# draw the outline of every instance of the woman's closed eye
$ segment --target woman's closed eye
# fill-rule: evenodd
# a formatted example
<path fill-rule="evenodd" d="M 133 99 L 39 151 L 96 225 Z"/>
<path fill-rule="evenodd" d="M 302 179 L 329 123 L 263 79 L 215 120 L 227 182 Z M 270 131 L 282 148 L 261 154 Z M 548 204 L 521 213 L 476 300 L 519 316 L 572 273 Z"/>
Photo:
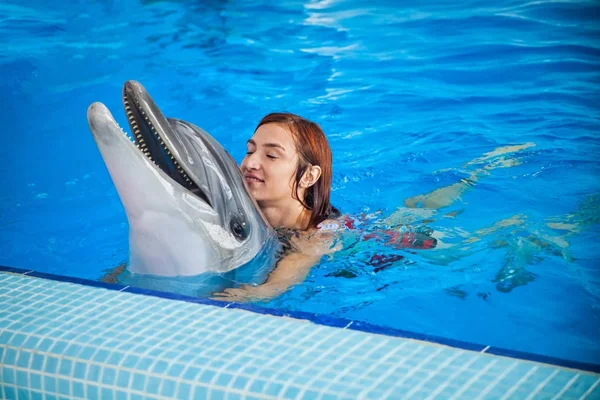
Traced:
<path fill-rule="evenodd" d="M 278 157 L 274 155 L 270 154 L 267 154 L 267 157 L 271 159 L 277 159 Z"/>

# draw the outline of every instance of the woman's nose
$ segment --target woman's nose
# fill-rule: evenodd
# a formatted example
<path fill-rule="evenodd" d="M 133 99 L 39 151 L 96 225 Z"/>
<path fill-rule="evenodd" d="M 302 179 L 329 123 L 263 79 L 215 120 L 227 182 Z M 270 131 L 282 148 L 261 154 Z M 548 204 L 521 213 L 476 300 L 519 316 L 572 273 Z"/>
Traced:
<path fill-rule="evenodd" d="M 246 156 L 243 163 L 247 169 L 259 169 L 260 167 L 260 162 L 259 157 L 255 154 L 257 153 L 247 154 Z"/>

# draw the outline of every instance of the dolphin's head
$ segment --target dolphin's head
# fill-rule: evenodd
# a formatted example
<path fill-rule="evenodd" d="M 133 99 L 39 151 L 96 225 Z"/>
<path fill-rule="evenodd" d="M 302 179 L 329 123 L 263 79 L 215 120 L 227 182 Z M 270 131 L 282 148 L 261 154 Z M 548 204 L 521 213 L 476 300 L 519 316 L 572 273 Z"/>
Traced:
<path fill-rule="evenodd" d="M 130 251 L 129 268 L 131 273 L 167 276 L 188 276 L 211 272 L 221 273 L 230 271 L 254 259 L 266 242 L 273 239 L 274 234 L 248 190 L 239 168 L 233 159 L 215 139 L 202 129 L 186 121 L 165 118 L 142 85 L 134 81 L 127 81 L 123 90 L 123 103 L 134 141 L 130 140 L 118 125 L 108 109 L 101 103 L 93 103 L 88 110 L 88 120 L 90 128 L 116 188 L 127 215 L 130 229 L 129 241 Z"/>

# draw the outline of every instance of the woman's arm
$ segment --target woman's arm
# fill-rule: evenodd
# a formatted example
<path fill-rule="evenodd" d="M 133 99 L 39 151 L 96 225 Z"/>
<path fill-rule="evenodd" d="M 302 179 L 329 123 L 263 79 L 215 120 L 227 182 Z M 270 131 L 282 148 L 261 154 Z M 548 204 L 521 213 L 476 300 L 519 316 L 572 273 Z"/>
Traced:
<path fill-rule="evenodd" d="M 244 285 L 238 288 L 229 288 L 220 293 L 214 293 L 212 299 L 224 301 L 240 301 L 267 300 L 278 296 L 296 284 L 303 282 L 313 266 L 319 262 L 322 256 L 333 253 L 341 248 L 341 243 L 337 243 L 337 229 L 332 228 L 332 223 L 339 228 L 340 223 L 328 221 L 328 229 L 318 229 L 312 234 L 303 233 L 297 237 L 292 237 L 291 242 L 294 250 L 283 257 L 278 263 L 267 279 L 263 284 L 256 286 Z"/>
<path fill-rule="evenodd" d="M 212 299 L 224 301 L 238 301 L 267 300 L 278 296 L 294 285 L 300 283 L 305 279 L 313 265 L 317 264 L 320 258 L 312 255 L 308 255 L 301 253 L 293 253 L 286 256 L 279 261 L 265 283 L 257 286 L 244 285 L 238 288 L 229 288 L 220 293 L 214 293 Z"/>

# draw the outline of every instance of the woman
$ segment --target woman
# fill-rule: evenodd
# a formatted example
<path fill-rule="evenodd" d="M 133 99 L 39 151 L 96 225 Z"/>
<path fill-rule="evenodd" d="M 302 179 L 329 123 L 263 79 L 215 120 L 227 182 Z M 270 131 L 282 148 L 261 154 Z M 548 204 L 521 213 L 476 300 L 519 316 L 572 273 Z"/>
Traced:
<path fill-rule="evenodd" d="M 272 113 L 263 118 L 248 143 L 248 150 L 240 167 L 250 189 L 270 224 L 281 232 L 294 232 L 290 237 L 291 251 L 283 256 L 265 283 L 255 287 L 246 285 L 239 288 L 226 289 L 223 293 L 215 293 L 212 298 L 228 301 L 237 301 L 267 299 L 277 296 L 291 286 L 302 281 L 322 256 L 341 249 L 341 244 L 336 241 L 341 232 L 346 230 L 356 233 L 358 241 L 373 240 L 395 248 L 432 249 L 437 247 L 438 241 L 427 226 L 413 227 L 405 209 L 400 208 L 382 221 L 372 221 L 373 216 L 341 217 L 339 211 L 330 205 L 330 196 L 332 173 L 332 158 L 330 149 L 324 134 L 318 125 L 296 115 L 288 113 Z M 424 207 L 423 211 L 432 213 L 453 203 L 483 175 L 494 169 L 518 165 L 518 160 L 506 155 L 524 150 L 535 144 L 527 143 L 523 145 L 501 147 L 468 163 L 483 166 L 471 172 L 469 179 L 436 190 L 430 193 L 409 198 L 405 202 L 406 207 L 412 209 Z M 403 257 L 398 255 L 375 254 L 369 262 L 377 269 L 383 268 Z M 441 217 L 453 217 L 452 212 Z M 428 217 L 428 222 L 434 221 Z"/>
<path fill-rule="evenodd" d="M 232 288 L 213 295 L 214 299 L 230 301 L 265 299 L 277 296 L 291 286 L 302 281 L 323 255 L 332 253 L 341 247 L 336 245 L 335 232 L 342 225 L 333 219 L 339 217 L 339 211 L 331 206 L 330 197 L 332 174 L 332 157 L 330 148 L 323 132 L 317 124 L 290 113 L 270 113 L 260 121 L 252 137 L 247 143 L 247 153 L 241 164 L 241 169 L 250 190 L 269 223 L 281 233 L 288 233 L 291 249 L 279 261 L 265 283 L 258 286 L 245 285 L 239 288 Z"/>

